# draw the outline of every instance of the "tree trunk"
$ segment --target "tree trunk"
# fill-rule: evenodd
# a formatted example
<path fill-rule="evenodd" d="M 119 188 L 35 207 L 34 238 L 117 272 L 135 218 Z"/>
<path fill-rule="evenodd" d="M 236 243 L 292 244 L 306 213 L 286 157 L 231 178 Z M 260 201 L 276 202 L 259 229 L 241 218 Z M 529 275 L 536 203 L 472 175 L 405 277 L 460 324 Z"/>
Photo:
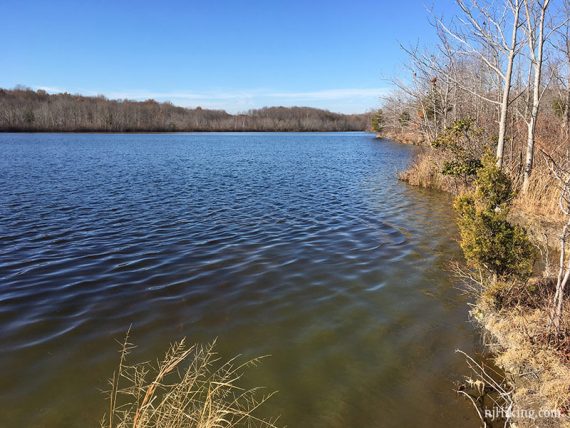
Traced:
<path fill-rule="evenodd" d="M 570 258 L 566 263 L 566 239 L 570 225 L 570 221 L 565 224 L 560 237 L 560 254 L 559 271 L 558 275 L 555 295 L 553 300 L 552 315 L 551 321 L 555 331 L 559 331 L 564 298 L 564 290 L 570 275 Z M 568 266 L 566 266 L 567 262 Z"/>
<path fill-rule="evenodd" d="M 541 10 L 539 25 L 537 52 L 534 52 L 534 44 L 532 40 L 532 32 L 529 30 L 529 46 L 531 49 L 531 58 L 533 58 L 534 75 L 533 92 L 532 106 L 530 118 L 528 125 L 527 147 L 522 192 L 526 193 L 528 192 L 534 159 L 535 134 L 536 130 L 536 123 L 539 111 L 541 94 L 540 93 L 540 87 L 542 70 L 544 39 L 544 29 L 545 15 L 549 4 L 549 0 L 545 0 Z"/>
<path fill-rule="evenodd" d="M 509 100 L 514 61 L 516 54 L 516 48 L 520 10 L 520 6 L 517 4 L 514 15 L 512 33 L 511 43 L 508 56 L 507 65 L 501 102 L 499 125 L 499 132 L 496 158 L 497 156 L 497 166 L 502 169 L 504 153 L 504 144 L 506 133 L 507 116 L 509 104 Z"/>

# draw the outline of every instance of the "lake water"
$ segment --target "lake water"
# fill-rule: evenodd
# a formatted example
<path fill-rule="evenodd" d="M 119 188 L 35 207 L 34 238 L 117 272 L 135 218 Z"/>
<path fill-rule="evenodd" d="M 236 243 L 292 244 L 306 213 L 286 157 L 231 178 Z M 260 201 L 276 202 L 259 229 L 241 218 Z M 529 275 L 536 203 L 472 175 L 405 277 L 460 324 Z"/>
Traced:
<path fill-rule="evenodd" d="M 248 372 L 248 382 L 280 391 L 265 407 L 264 414 L 281 415 L 280 424 L 292 427 L 478 427 L 478 423 L 468 404 L 453 394 L 454 381 L 466 373 L 465 365 L 454 349 L 473 350 L 477 338 L 467 321 L 467 306 L 444 267 L 459 254 L 451 208 L 446 196 L 415 189 L 397 180 L 396 175 L 410 160 L 414 148 L 376 139 L 365 133 L 232 133 L 224 134 L 80 135 L 68 134 L 0 134 L 0 427 L 95 427 L 106 409 L 102 392 L 118 361 L 118 343 L 130 325 L 138 348 L 134 356 L 143 360 L 160 356 L 170 342 L 185 336 L 192 342 L 207 342 L 218 337 L 218 350 L 224 357 L 270 355 L 260 367 Z"/>

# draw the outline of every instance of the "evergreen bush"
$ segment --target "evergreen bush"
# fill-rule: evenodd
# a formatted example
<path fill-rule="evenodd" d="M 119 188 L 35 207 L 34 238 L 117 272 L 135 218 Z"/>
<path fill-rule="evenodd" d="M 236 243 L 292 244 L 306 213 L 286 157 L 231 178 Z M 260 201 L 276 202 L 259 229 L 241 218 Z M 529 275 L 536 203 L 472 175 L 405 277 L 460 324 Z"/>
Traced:
<path fill-rule="evenodd" d="M 458 213 L 458 222 L 461 238 L 461 246 L 468 262 L 471 266 L 488 270 L 494 277 L 503 279 L 514 278 L 522 280 L 528 279 L 532 273 L 536 254 L 524 228 L 510 223 L 507 219 L 509 208 L 513 195 L 512 183 L 508 176 L 497 167 L 493 156 L 488 151 L 482 159 L 482 167 L 478 169 L 475 181 L 475 191 L 459 196 L 455 201 L 454 207 Z"/>

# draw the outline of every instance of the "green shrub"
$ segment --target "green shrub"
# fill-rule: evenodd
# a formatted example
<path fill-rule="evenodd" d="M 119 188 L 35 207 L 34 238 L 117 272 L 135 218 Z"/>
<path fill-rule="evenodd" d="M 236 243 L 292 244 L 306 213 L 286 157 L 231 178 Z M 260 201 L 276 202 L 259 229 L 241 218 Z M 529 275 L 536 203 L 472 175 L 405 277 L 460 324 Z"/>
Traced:
<path fill-rule="evenodd" d="M 454 160 L 445 162 L 441 171 L 442 175 L 461 176 L 474 176 L 479 168 L 481 167 L 481 162 L 477 159 L 465 159 L 467 160 L 460 161 Z"/>
<path fill-rule="evenodd" d="M 377 111 L 373 113 L 370 120 L 371 120 L 371 124 L 370 124 L 372 131 L 379 133 L 383 131 L 384 127 L 384 120 L 383 113 L 382 109 L 378 109 Z"/>
<path fill-rule="evenodd" d="M 495 158 L 491 152 L 487 151 L 482 158 L 482 168 L 478 170 L 476 181 L 476 199 L 481 205 L 481 209 L 496 211 L 501 210 L 507 210 L 510 203 L 514 196 L 511 180 L 506 173 L 497 167 Z"/>
<path fill-rule="evenodd" d="M 531 275 L 535 259 L 535 252 L 524 228 L 510 223 L 507 219 L 509 205 L 513 195 L 512 184 L 507 175 L 497 168 L 494 158 L 490 153 L 483 156 L 482 167 L 478 170 L 475 182 L 475 191 L 457 198 L 454 205 L 458 215 L 458 222 L 461 238 L 461 246 L 467 261 L 473 267 L 486 269 L 495 276 L 501 278 L 517 278 L 525 281 Z"/>
<path fill-rule="evenodd" d="M 443 166 L 440 172 L 444 175 L 452 176 L 462 178 L 466 181 L 470 181 L 476 174 L 479 169 L 482 165 L 480 159 L 484 146 L 482 134 L 474 125 L 472 120 L 468 119 L 456 120 L 450 127 L 449 125 L 430 145 L 441 152 L 445 159 Z"/>
<path fill-rule="evenodd" d="M 473 121 L 469 119 L 461 119 L 455 121 L 452 125 L 447 127 L 432 143 L 432 147 L 452 150 L 454 151 L 459 150 L 463 150 L 463 139 L 470 140 L 478 133 L 473 126 Z"/>

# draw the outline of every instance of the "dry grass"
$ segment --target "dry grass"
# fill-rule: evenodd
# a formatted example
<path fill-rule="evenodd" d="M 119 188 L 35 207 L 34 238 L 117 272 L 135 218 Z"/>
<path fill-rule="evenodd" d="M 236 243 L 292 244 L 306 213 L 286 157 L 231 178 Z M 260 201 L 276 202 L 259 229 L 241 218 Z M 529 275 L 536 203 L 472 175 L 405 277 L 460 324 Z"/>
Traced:
<path fill-rule="evenodd" d="M 523 195 L 519 193 L 513 202 L 513 207 L 512 211 L 514 221 L 523 225 L 528 229 L 534 241 L 538 243 L 543 243 L 553 248 L 558 247 L 558 239 L 564 220 L 559 207 L 559 200 L 560 190 L 556 181 L 549 173 L 546 165 L 540 163 L 536 167 L 532 174 L 528 193 Z"/>
<path fill-rule="evenodd" d="M 444 160 L 439 154 L 430 148 L 425 148 L 422 152 L 418 154 L 414 160 L 407 169 L 399 174 L 399 179 L 411 185 L 419 187 L 444 191 L 456 195 L 462 192 L 466 189 L 466 185 L 458 179 L 441 174 Z"/>
<path fill-rule="evenodd" d="M 383 138 L 388 139 L 399 142 L 399 143 L 415 145 L 421 145 L 425 144 L 425 139 L 422 133 L 415 131 L 411 131 L 391 130 L 386 130 L 379 134 L 377 138 Z"/>
<path fill-rule="evenodd" d="M 557 182 L 549 173 L 547 169 L 544 165 L 540 164 L 535 168 L 531 177 L 528 193 L 524 195 L 520 194 L 515 202 L 517 207 L 523 212 L 528 215 L 549 218 L 553 220 L 559 220 L 561 216 L 558 202 L 559 198 L 559 188 Z"/>
<path fill-rule="evenodd" d="M 426 188 L 444 190 L 443 176 L 439 172 L 434 166 L 436 158 L 431 151 L 426 149 L 418 155 L 407 169 L 399 174 L 399 178 L 411 185 Z"/>
<path fill-rule="evenodd" d="M 548 306 L 533 308 L 520 304 L 499 311 L 482 298 L 470 313 L 480 322 L 486 334 L 486 344 L 494 355 L 496 364 L 505 370 L 515 386 L 512 397 L 513 411 L 535 412 L 536 416 L 540 410 L 556 411 L 563 417 L 549 417 L 534 419 L 527 417 L 514 418 L 512 424 L 518 427 L 570 427 L 570 419 L 568 415 L 570 408 L 570 368 L 567 357 L 569 348 L 564 340 L 551 336 L 549 324 L 549 311 Z M 566 317 L 565 331 L 570 333 L 570 326 Z"/>
<path fill-rule="evenodd" d="M 236 358 L 223 362 L 214 351 L 214 344 L 203 346 L 199 345 L 187 346 L 185 339 L 173 344 L 161 360 L 155 363 L 145 362 L 132 365 L 127 360 L 134 346 L 128 341 L 128 333 L 121 349 L 119 367 L 110 380 L 111 388 L 108 395 L 108 413 L 101 422 L 101 428 L 147 428 L 151 427 L 170 428 L 190 427 L 195 428 L 234 427 L 275 427 L 276 420 L 268 420 L 256 417 L 254 413 L 273 393 L 265 394 L 258 388 L 248 389 L 240 386 L 240 381 L 246 369 L 257 364 L 260 358 L 238 363 Z"/>
<path fill-rule="evenodd" d="M 493 381 L 480 367 L 474 367 L 474 379 L 467 379 L 467 383 L 480 387 L 468 396 L 478 408 L 480 418 L 484 409 L 488 409 L 489 400 L 483 402 L 489 390 L 500 397 L 490 405 L 495 408 L 512 410 L 513 416 L 505 421 L 516 427 L 570 427 L 570 325 L 570 317 L 562 316 L 563 324 L 558 335 L 553 332 L 551 321 L 551 310 L 556 284 L 556 278 L 534 278 L 526 283 L 492 281 L 481 272 L 468 269 L 455 262 L 451 268 L 459 279 L 463 281 L 463 290 L 471 296 L 476 303 L 470 312 L 473 319 L 481 325 L 486 346 L 493 356 L 496 365 L 504 370 L 506 376 L 500 381 Z M 558 412 L 552 417 L 538 417 L 540 410 Z M 564 314 L 570 314 L 570 303 L 566 303 Z M 482 417 L 485 426 L 496 426 Z M 535 418 L 529 417 L 532 411 Z"/>

